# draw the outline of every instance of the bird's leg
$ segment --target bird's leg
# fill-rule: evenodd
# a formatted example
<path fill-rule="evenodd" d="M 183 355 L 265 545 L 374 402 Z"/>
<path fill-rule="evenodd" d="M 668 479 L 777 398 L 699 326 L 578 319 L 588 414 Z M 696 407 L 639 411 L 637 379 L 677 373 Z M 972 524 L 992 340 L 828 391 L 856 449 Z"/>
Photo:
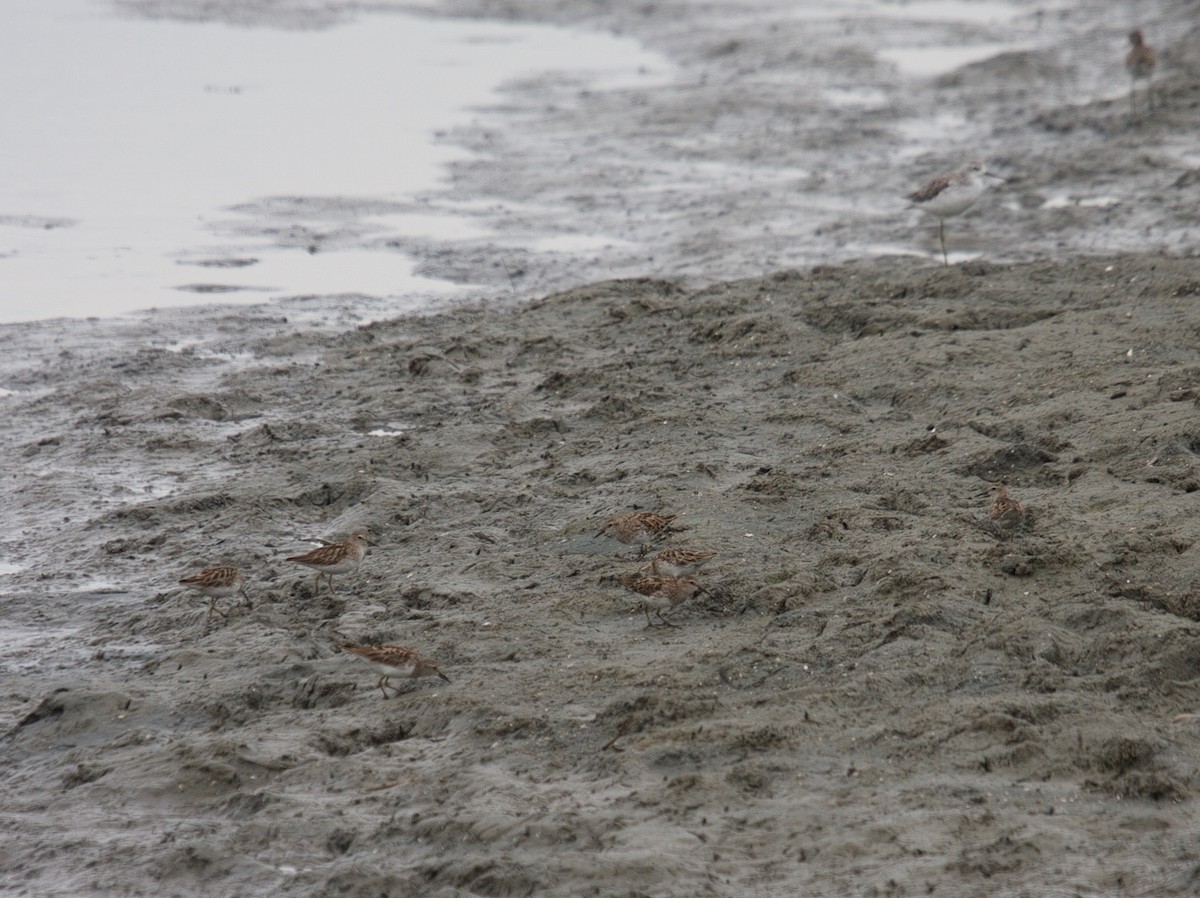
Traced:
<path fill-rule="evenodd" d="M 939 236 L 944 259 L 944 265 L 948 268 L 948 258 L 944 234 L 944 218 L 939 218 Z"/>
<path fill-rule="evenodd" d="M 327 577 L 328 581 L 329 591 L 331 597 L 337 595 L 334 591 L 333 582 L 333 574 L 328 574 Z"/>
<path fill-rule="evenodd" d="M 383 694 L 384 699 L 388 699 L 388 694 L 386 690 L 387 682 L 389 678 L 385 675 L 386 676 L 382 676 L 377 684 Z"/>
<path fill-rule="evenodd" d="M 656 614 L 664 626 L 672 628 L 679 628 L 679 626 L 672 623 L 665 618 L 662 614 L 661 610 L 656 610 Z"/>

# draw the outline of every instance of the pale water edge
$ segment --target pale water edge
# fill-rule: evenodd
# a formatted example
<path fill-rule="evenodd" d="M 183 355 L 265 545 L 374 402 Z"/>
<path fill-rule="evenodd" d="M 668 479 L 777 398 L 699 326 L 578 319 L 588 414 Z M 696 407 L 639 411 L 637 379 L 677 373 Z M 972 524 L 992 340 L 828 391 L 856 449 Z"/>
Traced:
<path fill-rule="evenodd" d="M 434 198 L 451 162 L 470 155 L 437 135 L 472 122 L 504 123 L 497 90 L 517 79 L 551 71 L 591 89 L 659 86 L 677 77 L 673 64 L 627 37 L 547 26 L 440 19 L 375 11 L 326 29 L 294 31 L 118 17 L 100 0 L 7 0 L 0 69 L 23 88 L 0 95 L 0 110 L 15 123 L 0 151 L 8 176 L 0 187 L 0 322 L 124 314 L 138 309 L 289 300 L 283 307 L 292 320 L 325 319 L 328 309 L 305 298 L 341 294 L 362 297 L 353 316 L 359 321 L 429 308 L 473 288 L 415 275 L 413 261 L 398 250 L 336 247 L 336 239 L 307 253 L 304 235 L 350 232 L 374 245 L 414 238 L 447 242 L 483 239 L 535 253 L 596 254 L 628 245 L 618 234 L 590 234 L 587 222 L 563 219 L 557 233 L 529 239 L 488 231 L 472 204 Z M 1043 44 L 1042 17 L 1062 3 L 854 0 L 837 5 L 808 0 L 793 7 L 815 39 L 843 36 L 848 23 L 902 79 L 925 79 L 1000 53 Z M 894 124 L 899 137 L 893 162 L 917 157 L 933 146 L 959 143 L 980 126 L 953 109 Z M 663 159 L 658 186 L 687 188 L 696 176 L 755 181 L 781 172 L 720 162 L 680 165 Z M 816 87 L 830 108 L 885 106 L 889 94 L 876 87 L 833 82 Z M 895 214 L 900 197 L 821 196 L 808 192 L 807 207 L 873 209 L 880 217 Z M 897 19 L 940 26 L 916 30 L 895 28 Z M 960 44 L 946 42 L 961 29 Z"/>
<path fill-rule="evenodd" d="M 281 30 L 123 18 L 96 0 L 6 0 L 0 49 L 0 78 L 22 89 L 0 93 L 0 115 L 9 123 L 0 153 L 6 176 L 0 189 L 0 322 L 119 314 L 150 307 L 193 306 L 207 302 L 252 303 L 291 295 L 361 293 L 397 298 L 396 312 L 411 308 L 413 298 L 451 295 L 462 287 L 413 275 L 413 262 L 397 252 L 324 251 L 313 254 L 242 234 L 252 220 L 234 207 L 278 196 L 313 201 L 310 209 L 298 202 L 274 223 L 281 228 L 331 228 L 337 223 L 325 200 L 339 197 L 397 204 L 401 209 L 355 220 L 380 238 L 416 235 L 450 240 L 477 236 L 477 226 L 456 210 L 418 202 L 465 152 L 437 141 L 434 133 L 469 122 L 505 82 L 535 72 L 558 71 L 603 89 L 672 78 L 671 65 L 629 39 L 581 30 L 481 21 L 445 21 L 406 14 L 364 13 L 351 22 L 321 30 Z"/>

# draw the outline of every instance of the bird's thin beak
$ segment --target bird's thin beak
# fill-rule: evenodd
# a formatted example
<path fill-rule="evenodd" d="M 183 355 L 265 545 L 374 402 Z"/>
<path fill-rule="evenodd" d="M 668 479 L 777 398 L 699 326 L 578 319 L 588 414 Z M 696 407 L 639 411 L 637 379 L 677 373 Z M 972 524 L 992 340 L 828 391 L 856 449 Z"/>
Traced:
<path fill-rule="evenodd" d="M 441 679 L 447 683 L 451 682 L 449 678 L 445 674 L 440 671 L 437 671 L 437 674 Z"/>

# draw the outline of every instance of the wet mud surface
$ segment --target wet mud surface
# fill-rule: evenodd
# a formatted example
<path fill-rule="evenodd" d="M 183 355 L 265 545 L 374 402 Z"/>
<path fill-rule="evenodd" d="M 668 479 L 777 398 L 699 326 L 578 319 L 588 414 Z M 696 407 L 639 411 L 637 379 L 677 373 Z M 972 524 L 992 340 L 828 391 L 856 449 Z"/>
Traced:
<path fill-rule="evenodd" d="M 996 61 L 932 88 L 1024 121 L 1021 196 L 1086 179 L 1097 196 L 1096 159 L 1120 191 L 1159 184 L 1151 234 L 1141 204 L 1010 208 L 997 190 L 954 226 L 953 241 L 988 236 L 986 258 L 935 265 L 936 232 L 915 219 L 895 234 L 870 215 L 854 221 L 887 240 L 926 240 L 920 256 L 789 264 L 786 235 L 718 227 L 689 243 L 730 193 L 655 199 L 663 248 L 644 209 L 624 219 L 657 261 L 612 253 L 509 265 L 524 303 L 488 301 L 354 327 L 352 297 L 249 310 L 212 308 L 107 321 L 9 326 L 0 331 L 7 536 L 1 542 L 3 657 L 0 865 L 6 894 L 238 895 L 1191 895 L 1199 888 L 1200 600 L 1195 588 L 1200 480 L 1200 266 L 1184 240 L 1194 226 L 1198 181 L 1158 165 L 1162 144 L 1137 143 L 1120 99 L 1007 114 L 1028 69 Z M 679 515 L 664 544 L 719 552 L 697 576 L 707 589 L 652 629 L 619 578 L 643 564 L 635 549 L 596 534 L 608 515 L 640 509 Z M 690 108 L 708 107 L 715 153 L 746 151 L 729 94 L 739 37 L 717 54 L 718 7 L 639 33 L 638 10 L 599 11 L 699 72 Z M 436 660 L 452 682 L 417 680 L 383 700 L 374 671 L 337 647 L 344 642 L 405 644 Z M 1196 134 L 1195 32 L 1180 27 L 1157 129 L 1179 142 Z M 366 527 L 380 545 L 328 595 L 286 557 Z M 205 621 L 206 600 L 178 588 L 177 579 L 219 562 L 246 572 L 249 601 L 223 600 L 228 618 Z M 1015 532 L 989 521 L 984 489 L 1002 479 L 1029 512 Z M 430 247 L 478 282 L 496 254 L 483 245 Z M 645 133 L 611 97 L 597 97 L 615 142 Z M 534 206 L 573 188 L 493 178 Z M 781 218 L 794 206 L 765 185 L 740 208 L 744 223 L 771 197 Z M 769 18 L 737 27 L 788 58 Z M 1141 231 L 1144 244 L 1121 253 L 1088 243 Z M 802 152 L 780 134 L 763 138 L 767 157 Z M 449 188 L 490 197 L 464 165 Z M 670 132 L 667 99 L 652 118 Z M 997 233 L 1015 249 L 991 258 Z M 549 110 L 529 127 L 559 127 Z M 562 234 L 558 218 L 529 227 Z M 1177 25 L 1187 3 L 1163 11 Z"/>
<path fill-rule="evenodd" d="M 844 4 L 844 15 L 793 3 L 657 3 L 649 6 L 474 2 L 458 0 L 442 8 L 463 13 L 603 28 L 636 37 L 675 65 L 670 82 L 602 91 L 569 78 L 552 76 L 509 85 L 496 107 L 483 110 L 472 125 L 448 131 L 444 140 L 472 151 L 476 158 L 456 163 L 447 189 L 430 195 L 426 210 L 476 208 L 477 223 L 497 236 L 453 242 L 381 239 L 378 248 L 403 250 L 421 260 L 421 273 L 528 295 L 611 277 L 667 276 L 701 283 L 847 259 L 900 254 L 940 259 L 936 223 L 910 207 L 903 198 L 934 176 L 976 157 L 1009 180 L 947 226 L 951 258 L 1009 261 L 1155 249 L 1187 253 L 1196 247 L 1196 131 L 1200 45 L 1189 3 L 1157 3 L 1138 10 L 1163 54 L 1151 113 L 1139 88 L 1132 115 L 1123 65 L 1128 27 L 1114 20 L 1111 4 L 961 4 Z M 954 68 L 948 61 L 961 48 L 977 48 L 980 59 Z M 961 18 L 937 21 L 953 7 Z"/>

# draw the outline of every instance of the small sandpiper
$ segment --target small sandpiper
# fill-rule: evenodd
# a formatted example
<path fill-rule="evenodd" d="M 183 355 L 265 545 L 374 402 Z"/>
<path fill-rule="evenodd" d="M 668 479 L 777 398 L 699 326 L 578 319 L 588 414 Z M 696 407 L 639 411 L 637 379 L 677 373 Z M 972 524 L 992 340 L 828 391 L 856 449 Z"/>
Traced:
<path fill-rule="evenodd" d="M 939 237 L 945 265 L 949 266 L 944 231 L 945 218 L 957 216 L 970 208 L 989 186 L 987 179 L 1006 181 L 1003 177 L 988 172 L 981 161 L 973 160 L 957 170 L 937 177 L 920 189 L 908 195 L 907 199 L 921 210 L 939 219 Z"/>
<path fill-rule="evenodd" d="M 669 548 L 659 552 L 650 559 L 649 573 L 658 576 L 681 577 L 695 573 L 699 568 L 717 555 L 716 551 L 694 550 L 683 548 Z"/>
<path fill-rule="evenodd" d="M 650 618 L 649 607 L 654 606 L 656 615 L 663 625 L 674 627 L 678 626 L 667 621 L 661 612 L 675 607 L 692 598 L 698 593 L 706 592 L 697 580 L 691 577 L 650 576 L 619 576 L 618 581 L 628 589 L 642 596 L 642 607 L 647 619 L 647 628 L 654 626 Z"/>
<path fill-rule="evenodd" d="M 436 676 L 449 684 L 449 678 L 439 670 L 437 664 L 430 660 L 422 658 L 412 649 L 396 645 L 360 645 L 342 644 L 341 648 L 358 656 L 371 666 L 373 670 L 381 675 L 377 685 L 382 690 L 385 700 L 388 696 L 386 689 L 391 687 L 397 694 L 401 691 L 387 682 L 393 677 L 415 679 L 425 676 Z"/>
<path fill-rule="evenodd" d="M 988 509 L 988 516 L 1002 531 L 1011 535 L 1025 520 L 1026 513 L 1023 504 L 1019 501 L 1009 496 L 1006 485 L 1002 483 L 992 483 L 984 494 L 992 499 Z"/>
<path fill-rule="evenodd" d="M 596 535 L 610 535 L 622 543 L 639 545 L 643 556 L 647 547 L 670 532 L 672 522 L 676 519 L 677 515 L 664 515 L 648 512 L 634 512 L 610 517 Z"/>
<path fill-rule="evenodd" d="M 210 598 L 206 620 L 211 620 L 214 613 L 224 618 L 226 614 L 216 607 L 217 599 L 239 594 L 249 602 L 245 589 L 245 576 L 234 566 L 217 566 L 205 569 L 194 575 L 181 579 L 179 583 Z"/>
<path fill-rule="evenodd" d="M 319 594 L 319 585 L 322 577 L 327 577 L 330 595 L 334 595 L 333 576 L 354 570 L 365 556 L 368 546 L 376 546 L 366 531 L 359 530 L 354 532 L 343 542 L 320 547 L 302 555 L 290 557 L 285 560 L 308 566 L 317 573 L 314 585 L 314 595 Z"/>
<path fill-rule="evenodd" d="M 1146 94 L 1147 108 L 1150 112 L 1154 109 L 1153 94 L 1153 76 L 1158 60 L 1156 51 L 1145 42 L 1143 31 L 1136 29 L 1129 34 L 1130 49 L 1125 56 L 1125 66 L 1131 78 L 1130 99 L 1130 114 L 1132 118 L 1135 114 L 1135 94 L 1137 81 L 1144 78 L 1147 82 Z"/>

